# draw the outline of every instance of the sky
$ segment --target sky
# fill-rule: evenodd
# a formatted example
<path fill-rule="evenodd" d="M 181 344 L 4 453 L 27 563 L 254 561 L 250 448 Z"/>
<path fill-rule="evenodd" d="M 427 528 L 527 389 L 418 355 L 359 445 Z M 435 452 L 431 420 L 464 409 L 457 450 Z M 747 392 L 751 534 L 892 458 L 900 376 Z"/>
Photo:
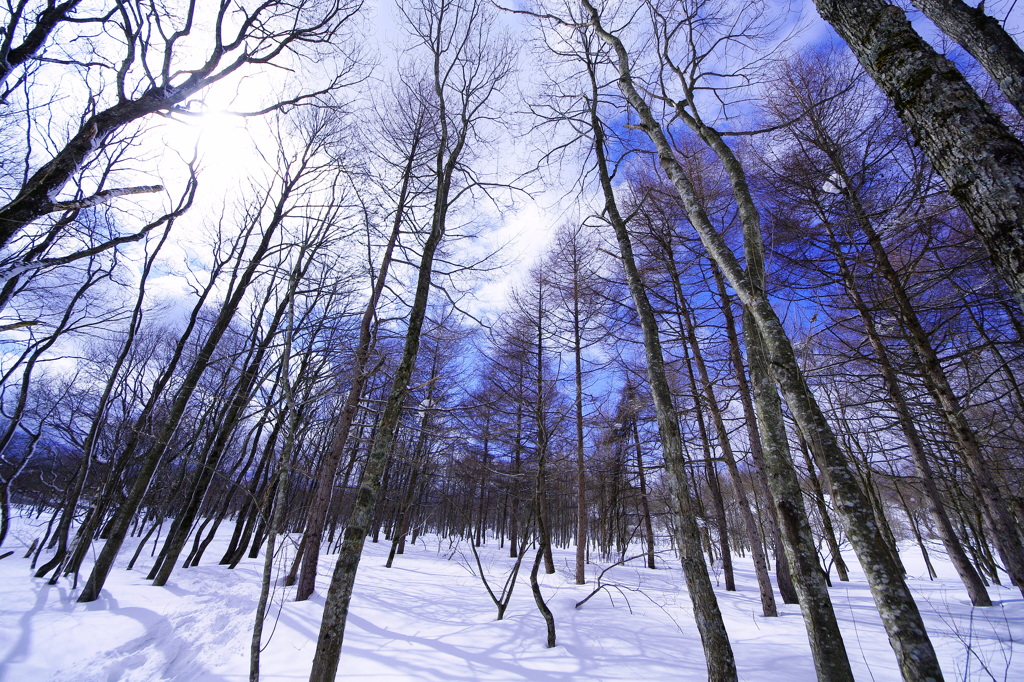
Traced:
<path fill-rule="evenodd" d="M 287 74 L 266 70 L 211 87 L 191 108 L 201 115 L 161 123 L 158 134 L 161 143 L 159 171 L 169 189 L 182 177 L 183 161 L 197 148 L 202 160 L 201 184 L 196 209 L 178 225 L 179 239 L 167 247 L 171 263 L 183 263 L 188 255 L 204 257 L 195 250 L 202 224 L 218 211 L 221 205 L 246 187 L 249 174 L 266 172 L 260 153 L 271 145 L 267 121 L 231 115 L 227 112 L 257 108 L 267 95 L 277 93 Z M 541 180 L 532 178 L 532 194 L 518 194 L 511 206 L 499 208 L 481 207 L 492 227 L 474 247 L 480 253 L 502 246 L 500 259 L 508 264 L 504 272 L 482 281 L 470 306 L 477 313 L 490 314 L 500 309 L 512 288 L 545 251 L 555 227 L 562 222 L 580 220 L 587 211 L 557 185 L 559 179 L 548 174 Z M 404 38 L 397 10 L 391 0 L 378 0 L 367 8 L 365 21 L 374 34 L 369 60 L 376 62 L 375 75 L 393 69 L 401 58 Z M 544 141 L 525 138 L 514 140 L 504 139 L 489 152 L 498 167 L 512 175 L 524 171 Z M 788 22 L 803 25 L 798 42 L 808 44 L 839 40 L 813 9 L 813 2 L 795 2 Z M 535 29 L 520 17 L 505 17 L 505 22 L 523 47 L 520 86 L 530 97 L 538 79 L 537 66 L 526 43 Z M 187 282 L 180 275 L 167 271 L 153 282 L 152 289 L 170 297 L 187 295 Z M 1022 30 L 1024 12 L 1011 0 L 989 3 L 989 13 L 1009 15 L 1011 30 Z M 927 20 L 916 20 L 922 32 L 931 30 Z M 537 188 L 554 179 L 556 186 Z M 369 84 L 356 95 L 364 94 L 373 85 Z"/>

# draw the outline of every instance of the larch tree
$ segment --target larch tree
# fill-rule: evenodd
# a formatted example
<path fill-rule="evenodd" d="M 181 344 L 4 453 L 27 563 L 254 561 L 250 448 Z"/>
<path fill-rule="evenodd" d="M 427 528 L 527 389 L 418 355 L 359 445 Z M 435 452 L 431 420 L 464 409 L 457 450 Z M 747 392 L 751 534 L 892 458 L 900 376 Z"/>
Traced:
<path fill-rule="evenodd" d="M 930 359 L 930 367 L 917 367 L 934 394 L 941 387 L 948 398 L 959 403 L 908 291 L 905 274 L 897 272 L 878 232 L 883 229 L 895 237 L 901 221 L 941 210 L 940 206 L 927 206 L 928 184 L 915 193 L 920 171 L 904 162 L 904 141 L 888 118 L 893 118 L 887 107 L 878 108 L 856 75 L 834 55 L 814 55 L 791 64 L 767 102 L 775 121 L 793 121 L 779 133 L 764 165 L 778 169 L 768 182 L 782 189 L 781 195 L 812 205 L 801 212 L 808 224 L 798 227 L 805 237 L 820 228 L 851 302 L 861 319 L 891 404 L 922 483 L 937 532 L 976 606 L 992 604 L 978 574 L 969 561 L 953 529 L 940 494 L 931 462 L 892 357 L 869 301 L 863 289 L 871 288 L 856 275 L 866 240 L 873 255 L 872 273 L 881 273 L 898 304 L 897 316 L 910 331 L 916 359 Z M 982 488 L 983 494 L 1001 496 L 992 482 Z M 834 192 L 852 197 L 837 206 Z M 906 165 L 910 176 L 902 178 L 898 170 Z M 871 191 L 872 185 L 884 186 L 886 191 Z M 994 537 L 999 548 L 1007 543 Z M 985 467 L 975 456 L 975 466 Z"/>
<path fill-rule="evenodd" d="M 742 166 L 714 128 L 699 125 L 696 131 L 721 158 L 733 186 L 744 229 L 749 273 L 710 222 L 693 185 L 679 161 L 662 124 L 642 93 L 634 76 L 630 54 L 619 36 L 604 27 L 602 15 L 589 0 L 582 0 L 592 27 L 612 51 L 620 91 L 639 120 L 638 126 L 653 144 L 659 163 L 683 201 L 691 222 L 708 252 L 739 297 L 761 337 L 773 377 L 799 427 L 827 463 L 834 494 L 839 498 L 845 525 L 867 577 L 902 672 L 908 677 L 942 679 L 941 671 L 921 616 L 902 574 L 882 541 L 868 502 L 833 431 L 806 382 L 786 332 L 763 287 L 757 253 L 762 248 L 758 213 L 746 190 L 747 182 Z M 821 639 L 812 640 L 812 645 L 827 646 L 843 654 L 826 655 L 820 648 L 814 660 L 823 676 L 827 670 L 844 679 L 852 677 L 837 627 L 828 627 L 827 621 L 822 621 Z M 693 118 L 696 109 L 687 110 L 687 101 L 679 100 L 672 113 Z M 776 505 L 788 504 L 792 496 L 776 497 Z M 815 623 L 809 623 L 809 635 L 820 633 Z M 818 589 L 816 597 L 827 601 L 827 593 Z M 827 615 L 831 610 L 830 604 L 820 610 Z M 685 73 L 677 73 L 681 78 L 685 89 Z M 774 393 L 775 387 L 762 389 Z"/>
<path fill-rule="evenodd" d="M 474 179 L 468 164 L 474 153 L 474 147 L 499 97 L 500 90 L 513 73 L 515 57 L 509 41 L 492 27 L 493 19 L 488 7 L 479 0 L 427 0 L 423 3 L 402 7 L 406 25 L 418 48 L 424 51 L 423 66 L 431 86 L 430 100 L 437 114 L 431 170 L 434 193 L 427 220 L 429 225 L 422 245 L 402 351 L 370 450 L 360 485 L 344 531 L 344 537 L 330 585 L 310 677 L 310 681 L 332 681 L 337 674 L 348 611 L 361 552 L 380 490 L 381 480 L 401 418 L 420 343 L 420 337 L 430 295 L 435 255 L 449 227 L 449 216 L 456 204 L 474 190 Z"/>
<path fill-rule="evenodd" d="M 657 416 L 663 458 L 670 477 L 670 488 L 677 529 L 676 536 L 688 590 L 705 653 L 709 679 L 716 682 L 737 679 L 734 655 L 701 550 L 692 490 L 688 480 L 678 416 L 673 402 L 656 317 L 637 267 L 627 223 L 620 212 L 612 180 L 612 165 L 609 161 L 607 136 L 600 106 L 601 96 L 598 71 L 602 54 L 599 48 L 600 30 L 593 35 L 584 24 L 576 28 L 576 39 L 580 42 L 589 92 L 584 97 L 590 116 L 590 135 L 596 160 L 597 175 L 604 201 L 602 216 L 614 230 L 620 258 L 642 331 L 648 378 Z M 584 12 L 596 13 L 592 6 L 584 6 Z"/>
<path fill-rule="evenodd" d="M 575 579 L 577 584 L 585 584 L 585 557 L 587 542 L 586 440 L 585 433 L 584 403 L 585 399 L 584 383 L 587 376 L 585 352 L 597 343 L 599 326 L 605 306 L 603 286 L 599 274 L 601 265 L 596 255 L 596 240 L 584 230 L 582 225 L 564 224 L 556 233 L 550 256 L 551 262 L 545 274 L 556 300 L 551 312 L 561 344 L 571 350 L 573 367 L 576 472 L 577 479 L 576 502 L 577 523 L 576 536 Z"/>

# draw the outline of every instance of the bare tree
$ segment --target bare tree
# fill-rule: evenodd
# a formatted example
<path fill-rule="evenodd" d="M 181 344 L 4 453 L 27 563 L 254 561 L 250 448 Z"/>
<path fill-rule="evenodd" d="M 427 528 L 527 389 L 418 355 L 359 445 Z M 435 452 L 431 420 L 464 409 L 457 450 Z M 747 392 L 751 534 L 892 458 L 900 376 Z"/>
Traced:
<path fill-rule="evenodd" d="M 399 95 L 407 103 L 385 122 L 388 140 L 397 147 L 400 155 L 398 185 L 391 217 L 391 231 L 373 277 L 373 285 L 359 324 L 359 339 L 354 351 L 350 382 L 331 441 L 320 468 L 303 536 L 303 549 L 296 593 L 296 601 L 306 600 L 314 591 L 321 543 L 339 464 L 344 453 L 369 375 L 374 368 L 370 364 L 379 323 L 378 312 L 402 232 L 408 229 L 409 217 L 419 193 L 423 192 L 416 168 L 427 161 L 435 125 L 430 108 L 430 94 L 413 90 Z"/>
<path fill-rule="evenodd" d="M 590 91 L 586 97 L 591 118 L 590 125 L 604 203 L 603 215 L 613 228 L 629 288 L 642 329 L 648 376 L 656 411 L 664 461 L 670 476 L 670 488 L 677 526 L 676 537 L 681 556 L 684 574 L 706 656 L 709 680 L 736 680 L 736 667 L 732 650 L 701 550 L 691 490 L 687 477 L 678 417 L 674 407 L 655 315 L 634 258 L 632 243 L 626 223 L 619 210 L 612 182 L 612 174 L 606 154 L 606 132 L 599 110 L 600 92 L 597 78 L 596 47 L 590 41 L 596 39 L 580 29 L 579 38 L 586 48 L 586 66 Z M 596 10 L 590 5 L 584 8 L 596 17 Z M 595 26 L 597 36 L 601 35 L 599 26 Z"/>
<path fill-rule="evenodd" d="M 514 54 L 506 38 L 492 37 L 490 24 L 493 20 L 487 5 L 479 1 L 428 0 L 422 4 L 402 8 L 409 30 L 426 53 L 426 66 L 433 89 L 431 102 L 436 109 L 438 134 L 435 141 L 433 167 L 434 196 L 429 215 L 429 228 L 422 248 L 402 353 L 370 450 L 331 581 L 310 677 L 311 681 L 329 681 L 336 677 L 350 600 L 362 549 L 381 485 L 381 480 L 398 427 L 420 343 L 420 336 L 430 294 L 434 257 L 447 230 L 451 208 L 475 186 L 466 164 L 476 137 L 482 133 L 483 122 L 514 66 Z"/>
<path fill-rule="evenodd" d="M 62 313 L 54 321 L 52 327 L 42 334 L 30 333 L 30 338 L 20 353 L 12 354 L 12 358 L 0 368 L 0 412 L 6 421 L 0 431 L 0 546 L 7 537 L 10 518 L 10 491 L 12 483 L 22 472 L 31 459 L 44 427 L 42 422 L 32 429 L 28 417 L 31 401 L 34 375 L 39 364 L 56 345 L 70 335 L 111 321 L 107 315 L 97 315 L 95 293 L 102 283 L 111 277 L 110 265 L 93 258 L 87 264 L 82 283 L 73 290 Z M 19 443 L 18 434 L 27 434 L 27 441 Z M 21 445 L 20 450 L 15 457 L 14 443 Z M 7 396 L 12 392 L 16 395 L 12 402 Z"/>
<path fill-rule="evenodd" d="M 551 310 L 556 334 L 569 337 L 562 341 L 572 352 L 573 363 L 575 436 L 577 491 L 577 513 L 575 576 L 576 584 L 585 584 L 585 558 L 587 542 L 587 519 L 586 452 L 584 406 L 585 352 L 597 342 L 597 333 L 605 305 L 599 272 L 600 264 L 595 256 L 596 240 L 585 232 L 583 225 L 566 224 L 558 229 L 550 256 L 551 262 L 545 273 L 558 302 Z"/>
<path fill-rule="evenodd" d="M 777 121 L 795 121 L 774 138 L 779 143 L 766 167 L 778 161 L 771 183 L 791 187 L 783 193 L 813 197 L 812 215 L 807 222 L 818 220 L 850 301 L 862 322 L 893 409 L 924 488 L 931 515 L 948 554 L 976 605 L 992 605 L 980 577 L 968 560 L 948 518 L 921 435 L 885 341 L 863 291 L 865 284 L 856 276 L 857 262 L 863 258 L 856 247 L 867 239 L 874 254 L 873 272 L 883 274 L 897 305 L 897 316 L 907 328 L 925 384 L 935 393 L 955 402 L 956 419 L 963 419 L 960 405 L 905 284 L 906 276 L 896 270 L 872 223 L 883 223 L 895 233 L 901 215 L 911 216 L 926 210 L 923 191 L 912 191 L 919 181 L 916 173 L 905 181 L 911 189 L 897 192 L 898 175 L 889 167 L 902 165 L 897 157 L 904 143 L 897 131 L 892 131 L 891 110 L 876 111 L 871 96 L 836 56 L 818 55 L 793 63 L 767 104 Z M 988 484 L 981 488 L 985 496 L 1001 496 L 984 464 L 979 461 L 976 440 L 973 467 L 979 467 Z M 871 197 L 866 186 L 870 177 L 881 177 L 884 172 L 888 185 L 883 196 Z M 851 211 L 836 203 L 832 190 L 850 196 Z M 952 415 L 948 410 L 939 416 L 948 423 Z M 812 228 L 806 224 L 799 229 L 805 237 Z M 788 161 L 780 161 L 786 149 L 792 150 Z M 961 428 L 973 433 L 966 421 Z M 998 538 L 998 548 L 1008 543 Z M 852 238 L 853 249 L 846 245 Z"/>
<path fill-rule="evenodd" d="M 211 5 L 189 0 L 178 16 L 171 16 L 164 5 L 134 1 L 113 3 L 98 23 L 99 38 L 121 46 L 118 56 L 109 60 L 78 55 L 55 61 L 72 71 L 76 69 L 93 70 L 109 73 L 110 91 L 90 93 L 77 128 L 66 141 L 53 140 L 53 153 L 43 163 L 27 165 L 21 185 L 15 187 L 8 202 L 0 208 L 0 248 L 7 247 L 31 224 L 56 212 L 80 210 L 141 188 L 106 189 L 65 201 L 57 198 L 81 167 L 128 125 L 157 113 L 189 112 L 188 100 L 213 84 L 251 66 L 276 64 L 289 55 L 311 55 L 338 37 L 343 27 L 360 8 L 360 3 L 341 1 L 291 3 L 275 0 L 258 4 L 221 0 L 207 17 Z M 86 24 L 66 20 L 77 3 L 50 4 L 37 21 L 38 34 L 30 34 L 30 45 L 57 39 L 54 29 L 71 31 L 69 38 Z M 284 108 L 336 89 L 342 83 L 340 74 L 312 92 L 303 89 L 263 108 L 263 112 Z M 206 23 L 211 27 L 205 54 L 197 49 L 193 32 Z M 27 10 L 27 2 L 19 2 L 18 16 Z M 13 31 L 5 37 L 5 44 L 15 37 Z"/>
<path fill-rule="evenodd" d="M 37 59 L 43 51 L 51 36 L 60 24 L 69 20 L 82 0 L 69 0 L 59 3 L 54 0 L 46 0 L 46 4 L 39 7 L 32 6 L 29 0 L 19 0 L 16 4 L 12 3 L 8 6 L 9 12 L 6 24 L 2 30 L 3 39 L 0 49 L 0 103 L 4 103 L 12 91 L 25 81 L 28 76 L 24 73 L 19 74 L 14 84 L 8 86 L 7 81 L 12 74 L 18 71 L 26 71 L 29 60 Z M 81 22 L 83 18 L 75 17 L 76 22 Z M 97 17 L 94 21 L 102 21 L 102 17 Z"/>
<path fill-rule="evenodd" d="M 762 341 L 772 374 L 800 428 L 828 464 L 834 493 L 840 499 L 847 530 L 861 561 L 902 671 L 906 676 L 941 679 L 940 667 L 918 610 L 900 570 L 883 543 L 870 507 L 823 412 L 814 398 L 801 371 L 789 339 L 763 288 L 760 218 L 750 195 L 742 165 L 715 129 L 695 118 L 699 111 L 684 99 L 678 102 L 673 111 L 685 120 L 720 158 L 730 178 L 745 233 L 747 269 L 743 268 L 726 242 L 708 218 L 694 186 L 679 161 L 661 123 L 638 88 L 633 74 L 631 57 L 620 37 L 604 28 L 600 12 L 587 0 L 582 0 L 593 28 L 613 51 L 620 90 L 640 120 L 639 127 L 653 143 L 660 164 L 680 196 L 692 223 L 705 247 L 743 303 Z M 836 679 L 851 678 L 838 628 L 824 620 L 820 631 L 815 623 L 808 623 L 819 671 L 832 670 Z M 827 617 L 831 610 L 826 591 L 820 589 L 815 592 L 816 610 Z M 778 505 L 792 505 L 791 496 L 775 498 Z M 685 89 L 688 81 L 685 71 L 676 71 Z M 828 646 L 836 652 L 828 656 L 820 647 Z M 774 386 L 762 389 L 776 395 Z M 766 414 L 768 423 L 779 423 Z"/>
<path fill-rule="evenodd" d="M 242 217 L 246 237 L 242 239 L 229 293 L 196 355 L 190 365 L 158 430 L 143 457 L 143 464 L 132 486 L 127 500 L 121 505 L 111 521 L 107 540 L 97 559 L 90 577 L 78 600 L 84 602 L 96 600 L 155 472 L 218 345 L 228 328 L 250 285 L 259 272 L 264 260 L 289 221 L 303 218 L 309 197 L 318 190 L 317 181 L 322 180 L 326 170 L 333 170 L 333 164 L 323 158 L 322 151 L 328 145 L 335 130 L 322 118 L 304 132 L 307 138 L 298 142 L 298 151 L 281 150 L 279 162 L 281 167 L 279 178 L 264 193 L 253 200 Z M 251 251 L 246 247 L 250 238 L 257 241 Z"/>

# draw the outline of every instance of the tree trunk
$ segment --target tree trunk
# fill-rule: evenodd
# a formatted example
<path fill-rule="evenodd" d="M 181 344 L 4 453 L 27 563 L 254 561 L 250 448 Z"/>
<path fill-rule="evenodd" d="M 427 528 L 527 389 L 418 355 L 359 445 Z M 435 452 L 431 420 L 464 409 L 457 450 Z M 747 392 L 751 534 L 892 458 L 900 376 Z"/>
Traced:
<path fill-rule="evenodd" d="M 397 511 L 397 518 L 395 522 L 395 529 L 392 535 L 392 545 L 385 566 L 391 568 L 396 554 L 400 553 L 410 524 L 410 513 L 423 459 L 426 439 L 427 417 L 427 411 L 424 409 L 420 424 L 420 430 L 414 454 L 410 463 L 411 470 L 407 484 L 406 492 Z M 428 390 L 428 402 L 431 394 Z"/>
<path fill-rule="evenodd" d="M 756 330 L 760 341 L 749 345 L 748 352 L 764 344 L 765 362 L 785 396 L 791 412 L 804 433 L 812 435 L 818 448 L 826 457 L 833 488 L 843 510 L 846 527 L 868 579 L 877 606 L 903 675 L 912 679 L 942 678 L 941 670 L 920 614 L 900 572 L 882 546 L 879 530 L 870 512 L 870 505 L 850 471 L 849 464 L 799 368 L 794 351 L 783 326 L 759 283 L 758 272 L 749 278 L 720 234 L 716 231 L 700 203 L 696 190 L 683 171 L 668 140 L 650 109 L 633 84 L 628 55 L 620 40 L 601 27 L 598 14 L 588 0 L 582 0 L 599 35 L 614 51 L 619 73 L 618 85 L 638 117 L 642 128 L 655 145 L 661 165 L 683 200 L 689 217 L 708 253 L 717 263 L 749 314 L 751 331 Z M 808 629 L 824 636 L 811 642 L 819 675 L 828 679 L 853 679 L 838 629 L 820 624 Z M 757 243 L 745 233 L 746 248 L 760 249 L 760 220 L 752 203 L 739 202 L 745 232 L 757 229 Z M 823 599 L 814 605 L 816 613 L 831 614 L 831 604 L 824 601 L 828 596 L 822 587 L 815 596 Z M 738 174 L 730 171 L 729 176 L 737 193 L 747 185 L 741 167 Z M 774 386 L 763 386 L 760 391 L 755 384 L 755 395 L 776 395 Z M 775 503 L 781 507 L 799 503 L 799 497 L 791 500 L 777 498 Z M 801 608 L 815 597 L 801 594 Z M 792 462 L 785 462 L 778 469 L 792 471 Z M 825 656 L 819 646 L 827 647 L 832 652 Z M 803 557 L 815 564 L 814 557 Z M 752 371 L 752 378 L 762 373 Z"/>
<path fill-rule="evenodd" d="M 713 422 L 723 459 L 728 469 L 752 553 L 763 612 L 764 617 L 774 617 L 778 614 L 759 533 L 740 474 L 725 424 L 703 356 L 697 337 L 695 325 L 691 312 L 682 298 L 677 276 L 673 272 L 673 284 L 677 291 L 676 295 L 680 305 L 680 313 L 684 323 L 684 329 Z"/>
<path fill-rule="evenodd" d="M 383 292 L 394 251 L 399 238 L 411 189 L 412 171 L 421 139 L 422 129 L 417 127 L 413 132 L 390 237 L 384 252 L 371 294 L 360 320 L 359 339 L 354 356 L 351 385 L 334 429 L 330 445 L 321 463 L 313 495 L 306 514 L 306 525 L 303 536 L 307 551 L 303 554 L 296 591 L 296 602 L 308 599 L 314 591 L 322 539 L 337 473 L 369 374 L 368 361 L 376 341 L 373 326 L 377 305 Z"/>
<path fill-rule="evenodd" d="M 716 469 L 712 456 L 710 436 L 708 431 L 701 391 L 694 373 L 693 362 L 688 349 L 684 344 L 684 353 L 689 381 L 692 386 L 696 420 L 698 425 L 704 463 L 705 474 L 707 478 L 711 509 L 715 524 L 718 528 L 720 551 L 726 591 L 735 591 L 735 583 L 724 503 Z M 711 548 L 710 530 L 708 527 L 708 543 Z M 709 556 L 713 561 L 713 556 L 709 551 Z"/>
<path fill-rule="evenodd" d="M 429 233 L 423 245 L 403 349 L 368 457 L 350 515 L 328 593 L 309 682 L 332 682 L 336 678 L 351 596 L 362 549 L 379 493 L 380 479 L 395 439 L 420 343 L 420 338 L 430 292 L 434 255 L 445 233 L 454 177 L 460 168 L 461 157 L 470 134 L 477 106 L 484 106 L 471 93 L 479 84 L 475 77 L 462 84 L 463 88 L 453 95 L 448 89 L 447 72 L 441 37 L 436 44 L 423 35 L 428 49 L 432 50 L 432 87 L 436 98 L 437 144 L 432 172 L 435 186 Z M 453 17 L 431 16 L 429 31 L 440 31 L 442 24 L 451 30 L 458 29 L 459 12 L 452 9 Z M 449 111 L 447 97 L 453 97 L 461 103 L 461 109 Z M 471 18 L 461 17 L 471 25 L 461 27 L 463 31 L 477 30 Z M 478 78 L 488 73 L 482 64 L 476 64 Z M 482 92 L 491 94 L 498 85 L 492 81 Z M 458 128 L 452 129 L 453 121 L 458 121 Z M 457 22 L 449 28 L 448 21 Z"/>
<path fill-rule="evenodd" d="M 585 451 L 583 410 L 582 355 L 582 338 L 578 290 L 573 300 L 573 340 L 575 395 L 574 400 L 575 433 L 576 441 L 576 521 L 575 583 L 579 585 L 585 584 L 585 554 L 587 543 L 587 521 Z M 650 562 L 653 569 L 653 555 Z M 578 263 L 576 258 L 574 264 Z"/>
<path fill-rule="evenodd" d="M 848 568 L 842 558 L 838 540 L 820 480 L 816 472 L 816 464 L 812 453 L 808 450 L 805 440 L 802 435 L 798 433 L 798 439 L 803 452 L 807 474 L 807 478 L 811 489 L 811 495 L 817 508 L 822 524 L 822 534 L 837 571 L 840 582 L 849 582 Z"/>
<path fill-rule="evenodd" d="M 764 461 L 763 448 L 750 386 L 746 377 L 746 371 L 740 348 L 738 331 L 732 309 L 732 300 L 726 289 L 722 274 L 713 260 L 710 265 L 722 304 L 730 350 L 730 358 L 733 365 L 745 418 L 745 426 L 754 467 L 753 478 L 769 510 L 761 516 L 768 528 L 768 536 L 775 555 L 777 586 L 785 604 L 799 604 L 799 599 L 792 578 L 786 553 L 780 533 L 774 496 L 768 484 L 767 469 Z"/>
<path fill-rule="evenodd" d="M 363 473 L 361 482 L 344 533 L 344 537 L 325 603 L 324 613 L 310 677 L 311 682 L 333 682 L 336 676 L 350 600 L 362 550 L 376 504 L 382 476 L 397 430 L 419 346 L 420 336 L 429 293 L 434 253 L 444 233 L 443 216 L 436 215 L 422 255 L 413 306 L 409 315 L 409 323 L 403 352 Z"/>
<path fill-rule="evenodd" d="M 649 380 L 657 417 L 672 506 L 676 519 L 675 537 L 680 553 L 684 575 L 705 654 L 709 680 L 716 682 L 738 679 L 733 653 L 700 546 L 700 533 L 696 522 L 683 452 L 682 438 L 667 376 L 655 315 L 637 267 L 627 226 L 618 209 L 611 180 L 611 173 L 606 157 L 604 128 L 596 110 L 599 92 L 593 66 L 588 63 L 591 89 L 589 104 L 590 125 L 594 139 L 594 147 L 604 199 L 605 214 L 614 230 L 627 280 L 641 326 Z M 582 0 L 599 32 L 604 33 L 599 27 L 596 11 L 588 0 Z"/>
<path fill-rule="evenodd" d="M 640 502 L 641 514 L 645 537 L 645 543 L 647 550 L 647 567 L 652 570 L 656 568 L 655 561 L 655 538 L 649 501 L 646 475 L 643 458 L 643 450 L 639 432 L 638 420 L 633 418 L 633 435 L 640 493 Z"/>
<path fill-rule="evenodd" d="M 846 290 L 863 324 L 873 351 L 901 431 L 905 439 L 924 491 L 927 505 L 938 535 L 949 557 L 968 592 L 974 606 L 991 606 L 991 600 L 977 572 L 967 557 L 950 521 L 936 483 L 930 462 L 926 454 L 914 420 L 895 371 L 890 361 L 888 350 L 883 342 L 872 317 L 860 294 L 847 261 L 834 239 L 831 239 L 833 254 L 837 260 Z"/>
<path fill-rule="evenodd" d="M 57 550 L 51 560 L 44 564 L 34 576 L 41 579 L 50 570 L 55 570 L 55 576 L 60 574 L 60 568 L 68 557 L 67 549 L 71 526 L 87 482 L 92 463 L 96 442 L 101 428 L 106 425 L 106 412 L 122 368 L 133 346 L 141 324 L 147 284 L 153 266 L 174 224 L 172 219 L 158 242 L 152 254 L 148 255 L 144 262 L 135 303 L 129 320 L 127 333 L 111 368 L 96 407 L 94 416 L 82 447 L 82 461 L 64 504 L 64 510 L 56 533 Z"/>
<path fill-rule="evenodd" d="M 986 14 L 983 7 L 972 7 L 961 0 L 912 0 L 913 4 L 927 15 L 943 32 L 971 54 L 986 71 L 1020 115 L 1024 117 L 1024 51 L 995 18 Z"/>

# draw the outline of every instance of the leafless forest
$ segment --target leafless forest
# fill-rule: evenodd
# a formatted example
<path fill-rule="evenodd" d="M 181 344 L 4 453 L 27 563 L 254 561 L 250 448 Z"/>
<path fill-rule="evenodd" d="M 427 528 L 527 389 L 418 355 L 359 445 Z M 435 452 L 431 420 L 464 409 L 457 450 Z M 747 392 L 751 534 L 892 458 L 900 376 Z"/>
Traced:
<path fill-rule="evenodd" d="M 820 680 L 854 679 L 827 588 L 850 578 L 839 548 L 850 548 L 864 572 L 904 679 L 943 679 L 936 655 L 906 581 L 900 553 L 943 551 L 975 607 L 989 607 L 992 583 L 1024 588 L 1024 64 L 1017 2 L 974 7 L 958 0 L 788 2 L 780 0 L 401 0 L 372 7 L 354 0 L 3 0 L 0 27 L 0 554 L 25 551 L 7 533 L 15 507 L 49 521 L 28 549 L 36 579 L 68 585 L 80 603 L 98 599 L 115 562 L 129 556 L 157 587 L 201 563 L 232 569 L 245 557 L 265 557 L 262 602 L 252 618 L 255 681 L 271 584 L 294 585 L 293 599 L 327 598 L 310 680 L 334 680 L 363 543 L 390 543 L 389 567 L 423 534 L 502 546 L 529 581 L 552 647 L 558 635 L 537 576 L 555 571 L 551 547 L 575 547 L 575 582 L 584 584 L 591 559 L 668 556 L 681 562 L 711 680 L 736 679 L 736 663 L 709 571 L 733 591 L 733 558 L 753 557 L 764 617 L 799 602 Z M 243 127 L 251 149 L 218 147 L 203 126 L 216 118 Z M 536 260 L 515 259 L 510 237 L 538 242 Z M 206 551 L 217 532 L 231 537 L 226 553 Z M 508 595 L 489 586 L 500 619 Z"/>

